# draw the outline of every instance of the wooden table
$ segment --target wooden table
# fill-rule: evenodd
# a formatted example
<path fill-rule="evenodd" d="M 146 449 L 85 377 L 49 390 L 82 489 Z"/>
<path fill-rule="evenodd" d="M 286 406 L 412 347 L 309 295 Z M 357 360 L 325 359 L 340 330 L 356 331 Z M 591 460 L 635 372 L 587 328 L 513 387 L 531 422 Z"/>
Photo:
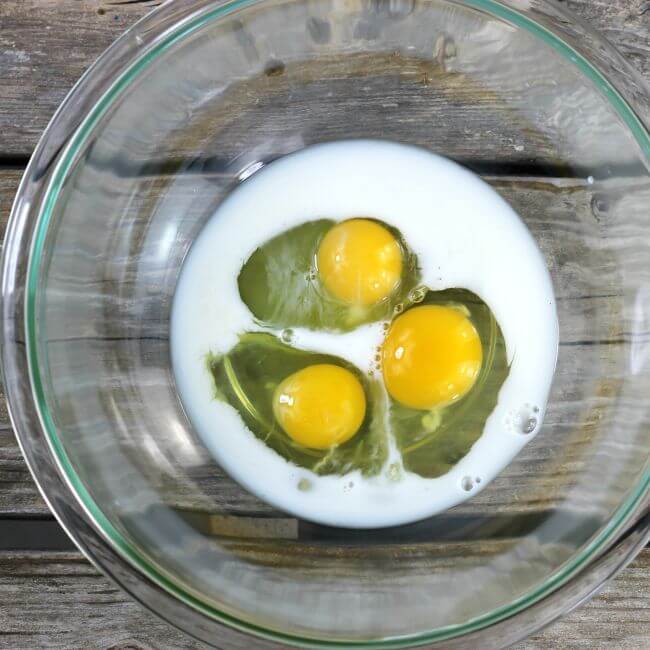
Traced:
<path fill-rule="evenodd" d="M 3 402 L 0 408 L 0 648 L 58 648 L 204 648 L 203 644 L 193 641 L 141 608 L 101 575 L 77 552 L 52 518 L 31 479 L 15 441 Z M 117 36 L 143 14 L 162 2 L 158 0 L 0 0 L 0 228 L 4 231 L 13 197 L 28 158 L 54 110 L 77 78 Z M 521 648 L 650 648 L 650 549 L 646 550 L 591 602 L 516 647 Z M 568 0 L 567 5 L 607 36 L 650 83 L 650 2 L 646 0 Z"/>

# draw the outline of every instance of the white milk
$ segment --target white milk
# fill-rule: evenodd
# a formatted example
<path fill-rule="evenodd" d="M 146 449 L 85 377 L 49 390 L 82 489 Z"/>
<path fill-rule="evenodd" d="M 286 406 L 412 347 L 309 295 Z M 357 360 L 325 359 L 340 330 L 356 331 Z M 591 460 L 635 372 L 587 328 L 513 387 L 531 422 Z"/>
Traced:
<path fill-rule="evenodd" d="M 275 161 L 244 182 L 222 203 L 193 245 L 183 266 L 173 305 L 171 331 L 172 363 L 181 400 L 196 430 L 217 461 L 243 486 L 274 506 L 303 518 L 326 524 L 359 528 L 402 524 L 426 517 L 455 505 L 482 490 L 539 430 L 553 377 L 558 345 L 558 324 L 552 286 L 546 264 L 527 228 L 504 200 L 476 176 L 448 160 L 418 148 L 382 141 L 356 140 L 317 145 Z M 317 218 L 342 220 L 356 216 L 373 217 L 397 228 L 418 259 L 422 273 L 421 283 L 433 290 L 464 287 L 479 295 L 489 306 L 502 329 L 511 368 L 483 432 L 468 454 L 444 476 L 429 480 L 405 471 L 397 482 L 385 472 L 366 480 L 358 471 L 342 476 L 320 476 L 289 463 L 248 431 L 235 408 L 214 399 L 212 381 L 204 363 L 207 352 L 224 353 L 236 344 L 240 333 L 260 329 L 238 293 L 237 277 L 244 263 L 256 248 L 287 229 Z M 383 333 L 379 322 L 344 335 L 293 328 L 292 346 L 344 357 L 364 372 L 369 369 Z M 300 479 L 308 479 L 312 487 L 307 492 L 296 489 Z M 388 464 L 400 461 L 393 446 Z"/>

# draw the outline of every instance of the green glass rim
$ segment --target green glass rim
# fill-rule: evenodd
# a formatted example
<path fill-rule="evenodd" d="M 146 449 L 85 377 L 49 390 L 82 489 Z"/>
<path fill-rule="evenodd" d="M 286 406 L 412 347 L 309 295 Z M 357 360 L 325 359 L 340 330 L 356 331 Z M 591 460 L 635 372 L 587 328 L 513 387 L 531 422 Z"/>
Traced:
<path fill-rule="evenodd" d="M 438 642 L 473 633 L 511 617 L 541 600 L 567 582 L 586 566 L 615 536 L 650 488 L 650 468 L 647 464 L 642 478 L 608 523 L 579 553 L 533 590 L 508 604 L 468 621 L 413 635 L 373 640 L 332 640 L 301 637 L 262 627 L 230 615 L 203 601 L 177 582 L 139 549 L 132 546 L 108 519 L 93 498 L 76 471 L 68 456 L 48 407 L 39 361 L 37 301 L 39 279 L 48 228 L 65 181 L 92 131 L 121 93 L 157 58 L 187 36 L 215 20 L 261 0 L 231 0 L 176 26 L 140 57 L 123 70 L 93 107 L 71 137 L 60 155 L 42 200 L 29 255 L 24 317 L 25 321 L 27 357 L 31 386 L 39 418 L 48 444 L 61 475 L 96 528 L 119 554 L 154 583 L 182 602 L 205 615 L 234 629 L 266 639 L 296 647 L 338 647 L 351 646 L 388 649 Z M 632 134 L 646 159 L 650 161 L 650 134 L 633 109 L 608 79 L 581 54 L 549 29 L 496 0 L 464 0 L 465 5 L 498 18 L 532 34 L 554 49 L 581 71 L 606 98 Z"/>

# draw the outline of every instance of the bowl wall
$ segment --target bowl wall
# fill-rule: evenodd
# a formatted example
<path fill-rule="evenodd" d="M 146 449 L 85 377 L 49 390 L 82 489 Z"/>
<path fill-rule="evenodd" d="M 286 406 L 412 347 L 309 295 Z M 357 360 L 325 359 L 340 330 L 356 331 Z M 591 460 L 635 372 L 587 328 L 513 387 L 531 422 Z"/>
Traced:
<path fill-rule="evenodd" d="M 532 24 L 498 12 L 490 2 L 267 0 L 216 5 L 184 21 L 145 53 L 97 104 L 58 160 L 32 241 L 25 323 L 36 406 L 63 474 L 104 534 L 167 583 L 166 587 L 206 608 L 258 628 L 307 639 L 355 642 L 430 635 L 447 627 L 461 633 L 473 621 L 499 616 L 586 560 L 595 542 L 618 525 L 648 487 L 650 363 L 650 271 L 648 205 L 647 135 L 626 102 L 573 51 Z M 504 472 L 478 496 L 438 517 L 407 526 L 370 532 L 333 529 L 293 519 L 244 492 L 209 456 L 180 407 L 170 366 L 169 313 L 182 262 L 195 237 L 229 191 L 268 162 L 309 145 L 344 138 L 382 138 L 421 146 L 450 158 L 479 174 L 515 208 L 535 237 L 550 267 L 556 294 L 561 336 L 557 373 L 543 428 Z"/>

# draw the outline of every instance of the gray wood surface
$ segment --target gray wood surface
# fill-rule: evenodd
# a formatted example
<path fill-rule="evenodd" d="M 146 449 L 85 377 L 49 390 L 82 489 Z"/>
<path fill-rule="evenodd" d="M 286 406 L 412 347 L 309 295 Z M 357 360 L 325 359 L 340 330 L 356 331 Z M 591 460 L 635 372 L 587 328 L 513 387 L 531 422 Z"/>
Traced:
<path fill-rule="evenodd" d="M 126 28 L 152 7 L 161 4 L 159 0 L 130 0 L 1 0 L 0 5 L 0 87 L 2 91 L 2 109 L 0 113 L 0 154 L 6 156 L 25 156 L 29 155 L 50 118 L 68 91 L 90 63 Z M 650 16 L 646 0 L 570 0 L 566 4 L 594 27 L 600 30 L 626 54 L 647 79 L 650 75 L 650 38 L 647 26 Z"/>
<path fill-rule="evenodd" d="M 587 374 L 583 360 L 589 357 L 612 382 L 622 381 L 623 377 L 614 359 L 628 356 L 633 315 L 621 311 L 621 300 L 616 288 L 598 284 L 598 295 L 594 296 L 594 287 L 589 275 L 582 266 L 571 267 L 572 261 L 551 258 L 551 265 L 562 265 L 562 270 L 553 268 L 554 276 L 570 280 L 556 286 L 557 299 L 565 306 L 566 316 L 562 322 L 562 353 L 559 360 L 553 398 L 545 422 L 543 434 L 534 439 L 483 493 L 454 510 L 459 513 L 475 512 L 482 507 L 498 508 L 501 513 L 545 512 L 561 504 L 567 483 L 572 481 L 571 465 L 580 454 L 580 441 L 572 443 L 567 433 L 581 423 L 582 373 Z M 559 181 L 492 179 L 493 186 L 510 202 L 526 221 L 543 249 L 546 242 L 546 232 L 559 228 L 567 209 L 575 218 L 572 228 L 565 231 L 565 251 L 572 251 L 568 258 L 580 256 L 583 236 L 578 224 L 590 229 L 594 223 L 593 206 L 605 185 L 597 184 L 592 188 L 581 180 L 564 179 Z M 6 488 L 0 492 L 0 514 L 30 516 L 47 514 L 48 510 L 38 493 L 23 462 L 4 413 L 0 411 L 0 479 Z M 244 515 L 260 514 L 271 515 L 273 510 L 244 491 L 207 459 L 195 468 L 203 493 L 226 510 Z M 609 192 L 608 217 L 612 222 L 621 221 L 627 227 L 633 217 L 628 206 L 631 197 L 639 197 L 642 205 L 650 202 L 650 185 L 644 180 L 623 181 L 617 194 Z M 196 490 L 173 481 L 169 476 L 168 503 L 176 507 L 199 510 L 210 507 L 193 500 Z M 64 331 L 51 336 L 63 343 L 67 339 L 74 339 L 77 345 L 88 333 L 83 329 L 75 330 L 75 319 L 71 318 Z M 566 453 L 567 467 L 551 467 L 559 440 L 565 446 L 574 445 L 575 454 Z M 619 240 L 613 235 L 599 250 L 603 265 L 608 265 L 608 255 L 615 255 Z M 146 333 L 158 337 L 167 335 L 167 322 L 154 318 Z M 16 170 L 0 173 L 0 187 L 13 187 L 19 178 Z M 537 473 L 544 482 L 527 492 L 521 477 Z M 110 335 L 111 316 L 100 311 L 96 318 Z M 607 409 L 618 397 L 605 394 L 600 397 L 598 407 Z M 122 332 L 130 314 L 118 311 L 120 322 L 115 334 Z M 107 392 L 111 394 L 117 375 L 108 381 Z M 84 299 L 82 307 L 85 313 L 93 305 Z M 138 317 L 133 331 L 136 337 L 141 324 Z M 599 315 L 603 313 L 612 314 L 605 324 Z M 79 377 L 90 371 L 81 364 Z M 75 305 L 67 303 L 65 308 L 68 315 Z M 644 258 L 642 245 L 638 254 L 642 264 Z M 586 494 L 585 507 L 593 506 Z M 155 479 L 165 484 L 163 473 Z M 98 355 L 102 354 L 99 344 L 94 344 Z M 646 219 L 644 213 L 636 215 L 638 219 Z M 152 342 L 150 346 L 161 347 L 160 343 Z M 103 309 L 99 300 L 97 310 Z"/>
<path fill-rule="evenodd" d="M 153 0 L 0 0 L 0 227 L 3 231 L 13 196 L 20 178 L 21 168 L 60 101 L 88 65 L 130 24 L 160 2 Z M 77 553 L 0 552 L 0 648 L 200 648 L 204 645 L 194 642 L 141 609 L 98 573 Z M 650 579 L 650 551 L 645 551 L 595 599 L 543 632 L 516 646 L 518 650 L 557 648 L 650 648 L 650 603 L 647 592 Z M 650 77 L 650 3 L 646 0 L 568 0 L 565 4 L 610 39 L 649 81 Z M 1 517 L 46 517 L 48 512 L 29 475 L 12 434 L 3 402 L 0 408 L 0 536 L 7 521 Z M 595 198 L 588 190 L 538 188 L 530 192 L 532 209 L 541 202 L 552 207 L 552 201 L 573 202 L 577 212 L 591 209 Z M 624 345 L 624 326 L 617 332 L 610 332 L 612 340 Z M 548 485 L 549 505 L 553 498 L 553 484 Z M 568 480 L 560 470 L 554 480 Z M 534 446 L 525 453 L 535 455 Z M 544 449 L 536 451 L 544 458 Z"/>
<path fill-rule="evenodd" d="M 77 553 L 6 553 L 0 553 L 0 647 L 15 650 L 33 650 L 41 648 L 65 650 L 76 648 L 115 650 L 137 650 L 204 649 L 205 645 L 189 638 L 145 611 L 126 596 L 107 579 L 98 573 Z M 650 625 L 650 610 L 647 591 L 650 568 L 650 550 L 645 550 L 594 599 L 541 632 L 514 646 L 515 650 L 647 650 Z"/>

